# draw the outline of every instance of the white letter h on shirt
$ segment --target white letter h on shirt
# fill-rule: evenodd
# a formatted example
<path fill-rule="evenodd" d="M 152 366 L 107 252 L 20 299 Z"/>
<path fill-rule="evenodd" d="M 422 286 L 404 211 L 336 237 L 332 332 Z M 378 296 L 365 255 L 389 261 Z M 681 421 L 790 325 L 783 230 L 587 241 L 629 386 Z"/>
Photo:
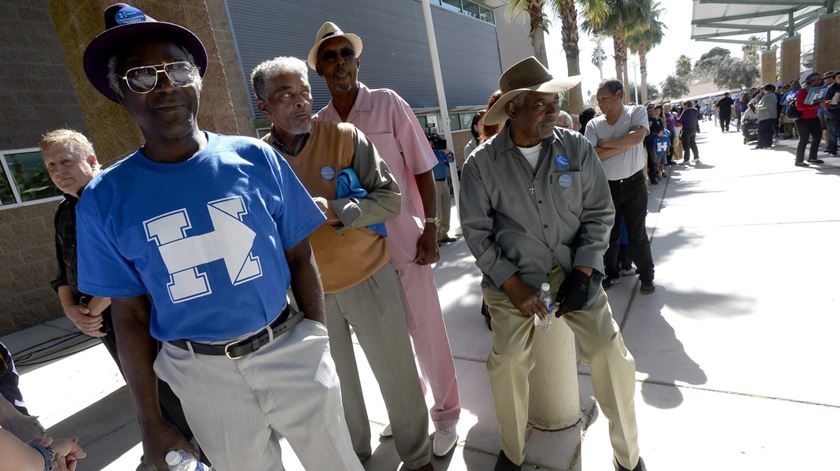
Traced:
<path fill-rule="evenodd" d="M 198 267 L 204 264 L 218 260 L 223 260 L 232 284 L 237 285 L 258 278 L 262 275 L 259 258 L 250 254 L 256 233 L 240 221 L 247 213 L 241 195 L 206 203 L 214 230 L 209 233 L 187 237 L 186 232 L 192 228 L 186 209 L 181 209 L 157 216 L 144 222 L 147 240 L 156 244 L 169 274 L 168 292 L 173 303 L 179 303 L 211 294 L 212 288 L 206 273 L 199 272 Z"/>

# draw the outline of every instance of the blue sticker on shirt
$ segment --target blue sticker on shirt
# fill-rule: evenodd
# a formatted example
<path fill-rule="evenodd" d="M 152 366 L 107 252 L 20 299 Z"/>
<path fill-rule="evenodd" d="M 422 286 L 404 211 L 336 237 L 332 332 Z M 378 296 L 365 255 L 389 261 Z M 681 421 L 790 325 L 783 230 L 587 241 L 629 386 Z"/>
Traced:
<path fill-rule="evenodd" d="M 563 154 L 559 154 L 554 157 L 554 164 L 557 169 L 565 169 L 569 167 L 569 160 L 567 156 Z"/>
<path fill-rule="evenodd" d="M 118 11 L 115 16 L 115 22 L 119 25 L 123 25 L 146 22 L 146 17 L 142 11 L 132 6 L 125 6 Z"/>
<path fill-rule="evenodd" d="M 562 187 L 567 188 L 572 185 L 573 180 L 572 175 L 567 173 L 563 174 L 558 177 L 558 184 Z"/>
<path fill-rule="evenodd" d="M 335 170 L 331 167 L 329 166 L 325 166 L 321 168 L 320 173 L 322 177 L 326 180 L 330 181 L 334 179 L 336 174 Z"/>

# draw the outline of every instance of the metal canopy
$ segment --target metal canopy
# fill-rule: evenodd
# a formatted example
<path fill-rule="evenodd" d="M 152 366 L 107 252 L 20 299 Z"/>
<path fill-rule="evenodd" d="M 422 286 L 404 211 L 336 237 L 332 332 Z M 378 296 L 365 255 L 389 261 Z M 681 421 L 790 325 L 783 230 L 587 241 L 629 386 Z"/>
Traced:
<path fill-rule="evenodd" d="M 769 47 L 776 42 L 793 35 L 800 29 L 816 21 L 821 15 L 834 9 L 835 0 L 736 0 L 732 1 L 712 0 L 693 0 L 692 29 L 691 39 L 699 41 L 706 41 L 741 44 L 754 44 Z M 760 36 L 760 40 L 750 40 L 750 36 Z"/>

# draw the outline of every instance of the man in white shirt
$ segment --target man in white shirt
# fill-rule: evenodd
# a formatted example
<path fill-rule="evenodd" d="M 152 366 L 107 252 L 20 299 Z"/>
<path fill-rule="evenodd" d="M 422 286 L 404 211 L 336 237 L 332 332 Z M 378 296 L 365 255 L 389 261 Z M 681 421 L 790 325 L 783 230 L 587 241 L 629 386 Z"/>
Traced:
<path fill-rule="evenodd" d="M 640 292 L 644 294 L 654 293 L 654 267 L 645 223 L 647 208 L 647 189 L 644 173 L 647 160 L 643 140 L 649 132 L 648 116 L 644 106 L 624 106 L 622 102 L 624 91 L 622 82 L 615 80 L 606 80 L 600 84 L 597 93 L 598 104 L 604 114 L 593 119 L 587 124 L 585 135 L 595 148 L 609 182 L 610 190 L 616 213 L 615 223 L 611 233 L 609 247 L 605 255 L 605 277 L 602 282 L 604 289 L 608 289 L 620 280 L 618 255 L 621 219 L 625 223 L 629 238 L 628 250 L 636 265 L 641 283 Z"/>

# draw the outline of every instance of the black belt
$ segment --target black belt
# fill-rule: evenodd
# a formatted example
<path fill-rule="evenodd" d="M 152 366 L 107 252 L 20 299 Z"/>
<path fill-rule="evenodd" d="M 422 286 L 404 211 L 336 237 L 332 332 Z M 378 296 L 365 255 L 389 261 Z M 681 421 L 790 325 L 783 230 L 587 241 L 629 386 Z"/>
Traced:
<path fill-rule="evenodd" d="M 289 330 L 302 320 L 303 314 L 296 311 L 291 311 L 288 304 L 281 314 L 270 324 L 259 332 L 247 338 L 225 344 L 210 344 L 193 342 L 186 340 L 175 340 L 167 342 L 181 349 L 204 355 L 225 356 L 230 359 L 234 360 L 255 352 L 267 344 L 274 338 Z M 271 331 L 272 335 L 267 331 Z"/>
<path fill-rule="evenodd" d="M 638 179 L 644 179 L 644 168 L 636 173 L 629 177 L 623 179 L 615 180 L 609 180 L 609 184 L 620 184 L 632 182 Z"/>

